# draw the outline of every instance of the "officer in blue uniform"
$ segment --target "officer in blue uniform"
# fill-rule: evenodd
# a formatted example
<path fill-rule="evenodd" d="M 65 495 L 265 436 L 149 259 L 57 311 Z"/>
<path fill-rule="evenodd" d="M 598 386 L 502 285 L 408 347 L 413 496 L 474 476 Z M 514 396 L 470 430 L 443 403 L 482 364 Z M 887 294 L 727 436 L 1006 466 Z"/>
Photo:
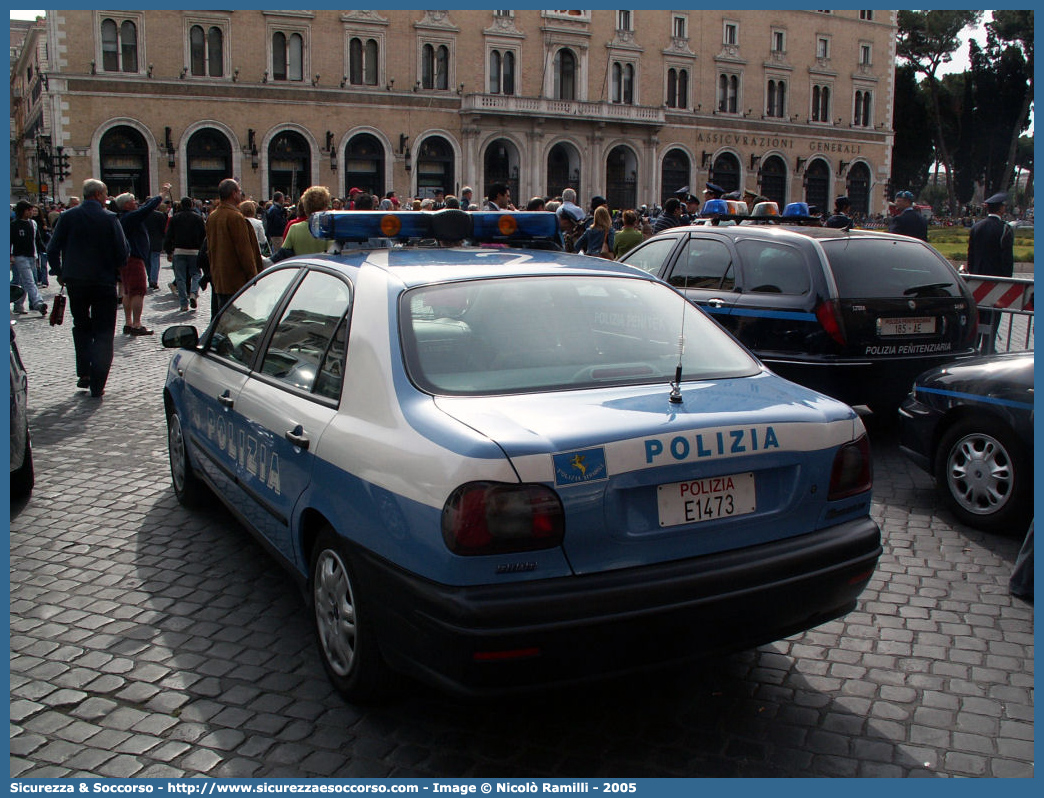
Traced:
<path fill-rule="evenodd" d="M 914 207 L 914 196 L 910 191 L 904 190 L 898 192 L 895 197 L 895 205 L 899 209 L 899 213 L 891 219 L 889 226 L 890 232 L 917 238 L 927 242 L 928 238 L 927 231 L 927 222 L 921 212 Z"/>
<path fill-rule="evenodd" d="M 1005 209 L 1008 196 L 1005 192 L 1000 192 L 986 199 L 984 203 L 988 215 L 970 228 L 968 243 L 968 272 L 974 274 L 1007 277 L 1013 276 L 1013 251 L 1014 235 L 1010 226 L 1004 222 L 1001 216 Z"/>

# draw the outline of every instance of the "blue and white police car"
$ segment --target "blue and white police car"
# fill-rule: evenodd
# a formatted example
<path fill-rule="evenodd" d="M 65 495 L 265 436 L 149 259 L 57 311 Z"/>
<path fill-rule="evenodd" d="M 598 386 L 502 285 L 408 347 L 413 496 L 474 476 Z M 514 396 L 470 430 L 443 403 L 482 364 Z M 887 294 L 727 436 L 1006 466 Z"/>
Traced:
<path fill-rule="evenodd" d="M 881 553 L 879 528 L 869 516 L 872 476 L 864 425 L 849 406 L 779 378 L 675 289 L 632 267 L 555 251 L 543 240 L 556 234 L 553 214 L 436 212 L 332 212 L 312 217 L 313 234 L 331 239 L 330 253 L 287 260 L 263 271 L 228 303 L 202 335 L 188 325 L 166 329 L 162 342 L 174 352 L 164 389 L 173 490 L 188 505 L 209 487 L 307 588 L 322 661 L 333 683 L 352 702 L 386 695 L 400 672 L 470 695 L 532 689 L 751 647 L 813 627 L 852 610 Z"/>

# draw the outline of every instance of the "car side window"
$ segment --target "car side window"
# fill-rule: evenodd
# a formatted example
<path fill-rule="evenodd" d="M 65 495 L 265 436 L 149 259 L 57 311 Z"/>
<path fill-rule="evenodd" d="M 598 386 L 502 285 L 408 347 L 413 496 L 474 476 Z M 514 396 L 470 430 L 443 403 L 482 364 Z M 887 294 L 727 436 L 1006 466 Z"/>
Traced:
<path fill-rule="evenodd" d="M 687 243 L 684 251 L 672 270 L 669 280 L 670 284 L 678 288 L 706 289 L 731 291 L 735 283 L 735 278 L 730 251 L 724 243 L 718 240 L 692 237 Z"/>
<path fill-rule="evenodd" d="M 346 336 L 346 320 L 351 298 L 350 287 L 335 275 L 311 270 L 296 290 L 276 327 L 262 361 L 261 372 L 299 389 L 332 398 L 339 397 Z"/>
<path fill-rule="evenodd" d="M 652 241 L 643 246 L 637 247 L 626 254 L 620 261 L 658 277 L 666 261 L 677 244 L 678 240 L 676 236 L 670 236 Z"/>
<path fill-rule="evenodd" d="M 252 365 L 256 352 L 273 311 L 289 285 L 299 273 L 299 267 L 272 270 L 263 274 L 245 291 L 234 299 L 220 312 L 208 345 L 208 351 L 213 354 L 248 367 Z"/>
<path fill-rule="evenodd" d="M 776 242 L 747 239 L 743 239 L 735 243 L 743 264 L 743 288 L 746 293 L 769 293 L 791 295 L 803 295 L 811 289 L 811 280 L 807 263 L 797 248 Z"/>

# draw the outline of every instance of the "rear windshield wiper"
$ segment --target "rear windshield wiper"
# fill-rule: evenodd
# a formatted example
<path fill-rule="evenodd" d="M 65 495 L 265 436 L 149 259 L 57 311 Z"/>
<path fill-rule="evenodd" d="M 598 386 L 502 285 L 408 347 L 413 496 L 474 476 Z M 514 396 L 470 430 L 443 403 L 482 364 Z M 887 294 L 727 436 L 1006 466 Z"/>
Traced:
<path fill-rule="evenodd" d="M 950 282 L 938 282 L 940 283 L 935 283 L 916 286 L 906 289 L 903 293 L 904 296 L 919 295 L 923 292 L 952 288 L 954 283 Z"/>

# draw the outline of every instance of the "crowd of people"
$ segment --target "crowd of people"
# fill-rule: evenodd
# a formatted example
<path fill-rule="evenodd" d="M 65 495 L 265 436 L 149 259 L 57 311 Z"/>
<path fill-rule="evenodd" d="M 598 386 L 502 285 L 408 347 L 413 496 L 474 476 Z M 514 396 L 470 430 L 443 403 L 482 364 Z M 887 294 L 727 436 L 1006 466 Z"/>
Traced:
<path fill-rule="evenodd" d="M 216 199 L 202 200 L 185 196 L 175 203 L 166 183 L 159 194 L 141 202 L 129 191 L 110 199 L 104 182 L 92 178 L 84 182 L 82 197 L 44 207 L 20 200 L 11 210 L 11 265 L 13 282 L 24 287 L 24 297 L 13 304 L 13 313 L 48 312 L 40 292 L 53 275 L 68 293 L 76 353 L 77 387 L 101 397 L 112 361 L 117 309 L 122 304 L 124 315 L 123 334 L 133 337 L 153 334 L 141 321 L 147 293 L 162 290 L 159 283 L 162 258 L 170 264 L 174 278 L 169 286 L 184 313 L 197 310 L 199 291 L 212 288 L 211 317 L 244 285 L 267 265 L 292 256 L 326 251 L 326 242 L 312 237 L 307 221 L 313 214 L 328 210 L 437 211 L 446 208 L 470 211 L 526 211 L 556 214 L 559 245 L 566 251 L 617 260 L 650 235 L 705 217 L 715 224 L 744 205 L 749 214 L 767 199 L 752 192 L 729 192 L 709 181 L 701 199 L 684 187 L 665 199 L 662 206 L 610 210 L 604 196 L 596 195 L 582 208 L 576 190 L 568 187 L 557 196 L 534 196 L 522 207 L 516 207 L 507 183 L 492 183 L 481 200 L 468 185 L 455 196 L 436 189 L 431 198 L 400 200 L 394 190 L 378 197 L 356 187 L 345 198 L 332 196 L 327 187 L 311 186 L 294 202 L 280 191 L 264 202 L 246 197 L 237 181 L 230 178 L 219 183 Z M 804 222 L 842 229 L 888 225 L 889 230 L 927 241 L 927 223 L 909 191 L 897 192 L 890 218 L 871 219 L 850 216 L 851 203 L 847 197 L 837 197 L 832 215 L 800 204 Z M 991 251 L 1003 245 L 1005 271 L 1010 275 L 1010 235 L 989 244 Z M 985 202 L 991 217 L 1003 212 L 1000 194 Z M 981 248 L 984 235 L 977 235 L 974 247 Z"/>

